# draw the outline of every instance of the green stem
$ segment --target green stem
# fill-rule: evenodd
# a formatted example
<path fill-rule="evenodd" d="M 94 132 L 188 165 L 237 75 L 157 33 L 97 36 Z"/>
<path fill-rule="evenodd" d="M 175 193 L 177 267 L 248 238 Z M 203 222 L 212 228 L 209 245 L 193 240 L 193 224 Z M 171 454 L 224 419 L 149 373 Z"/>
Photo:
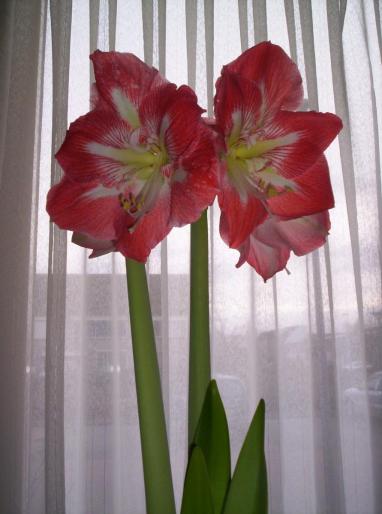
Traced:
<path fill-rule="evenodd" d="M 126 267 L 131 327 L 134 362 L 139 417 L 146 500 L 146 514 L 176 514 L 168 445 L 159 371 L 146 275 L 144 265 L 126 258 Z"/>
<path fill-rule="evenodd" d="M 207 211 L 205 211 L 197 222 L 191 224 L 191 246 L 190 323 L 189 379 L 188 431 L 189 444 L 192 442 L 202 408 L 205 396 L 211 376 L 210 355 L 209 318 L 208 264 L 208 236 Z"/>

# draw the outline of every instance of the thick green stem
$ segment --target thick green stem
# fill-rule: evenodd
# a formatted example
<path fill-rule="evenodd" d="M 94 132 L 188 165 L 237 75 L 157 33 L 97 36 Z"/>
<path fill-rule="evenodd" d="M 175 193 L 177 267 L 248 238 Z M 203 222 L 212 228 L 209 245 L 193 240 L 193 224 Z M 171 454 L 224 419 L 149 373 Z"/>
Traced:
<path fill-rule="evenodd" d="M 158 364 L 145 268 L 142 264 L 126 258 L 126 266 L 131 328 L 137 396 L 140 427 L 147 514 L 176 514 L 165 420 Z"/>
<path fill-rule="evenodd" d="M 201 413 L 203 403 L 211 376 L 210 353 L 209 320 L 208 262 L 208 236 L 207 211 L 205 211 L 199 220 L 191 225 L 191 245 L 190 324 L 189 378 L 188 430 L 188 441 L 192 442 L 197 424 Z"/>

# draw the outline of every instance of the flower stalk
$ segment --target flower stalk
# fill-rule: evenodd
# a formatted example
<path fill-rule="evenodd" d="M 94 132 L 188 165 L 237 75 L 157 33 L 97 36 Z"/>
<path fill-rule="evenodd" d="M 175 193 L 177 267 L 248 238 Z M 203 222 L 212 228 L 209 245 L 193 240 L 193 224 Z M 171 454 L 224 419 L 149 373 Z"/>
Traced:
<path fill-rule="evenodd" d="M 126 268 L 131 328 L 135 375 L 139 417 L 146 500 L 146 510 L 148 514 L 176 514 L 172 481 L 170 461 L 158 363 L 145 267 L 144 264 L 126 258 Z"/>
<path fill-rule="evenodd" d="M 207 211 L 204 211 L 199 220 L 191 225 L 191 250 L 190 289 L 190 336 L 189 359 L 189 392 L 188 415 L 188 438 L 189 444 L 192 442 L 201 412 L 205 396 L 211 377 L 210 350 L 209 317 L 208 265 L 208 234 Z"/>

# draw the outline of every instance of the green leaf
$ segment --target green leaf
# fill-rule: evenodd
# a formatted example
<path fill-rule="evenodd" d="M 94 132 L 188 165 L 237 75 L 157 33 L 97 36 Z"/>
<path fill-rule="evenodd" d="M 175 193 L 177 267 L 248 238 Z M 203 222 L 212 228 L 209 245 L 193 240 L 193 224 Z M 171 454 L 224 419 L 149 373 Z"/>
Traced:
<path fill-rule="evenodd" d="M 192 450 L 187 470 L 185 481 L 182 501 L 181 514 L 215 514 L 214 511 L 211 489 L 206 462 L 202 451 L 198 446 L 194 446 Z"/>
<path fill-rule="evenodd" d="M 215 379 L 211 380 L 206 393 L 201 414 L 194 437 L 193 444 L 201 448 L 205 458 L 211 485 L 212 495 L 216 514 L 221 514 L 230 479 L 230 451 L 229 436 L 227 420 L 224 408 Z"/>
<path fill-rule="evenodd" d="M 240 453 L 233 477 L 231 482 L 226 501 L 224 510 L 224 514 L 267 514 L 268 509 L 267 504 L 267 476 L 264 449 L 265 404 L 263 399 L 261 400 L 256 410 Z"/>

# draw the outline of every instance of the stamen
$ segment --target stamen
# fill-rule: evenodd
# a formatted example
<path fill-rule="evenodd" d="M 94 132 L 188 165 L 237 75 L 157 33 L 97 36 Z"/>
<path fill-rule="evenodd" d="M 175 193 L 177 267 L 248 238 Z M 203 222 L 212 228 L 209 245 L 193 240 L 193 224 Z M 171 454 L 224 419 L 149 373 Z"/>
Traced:
<path fill-rule="evenodd" d="M 126 197 L 121 193 L 119 194 L 119 198 L 120 204 L 124 211 L 131 215 L 137 214 L 142 208 L 143 206 L 143 201 L 134 195 L 132 194 L 134 193 L 129 192 L 127 197 Z"/>

